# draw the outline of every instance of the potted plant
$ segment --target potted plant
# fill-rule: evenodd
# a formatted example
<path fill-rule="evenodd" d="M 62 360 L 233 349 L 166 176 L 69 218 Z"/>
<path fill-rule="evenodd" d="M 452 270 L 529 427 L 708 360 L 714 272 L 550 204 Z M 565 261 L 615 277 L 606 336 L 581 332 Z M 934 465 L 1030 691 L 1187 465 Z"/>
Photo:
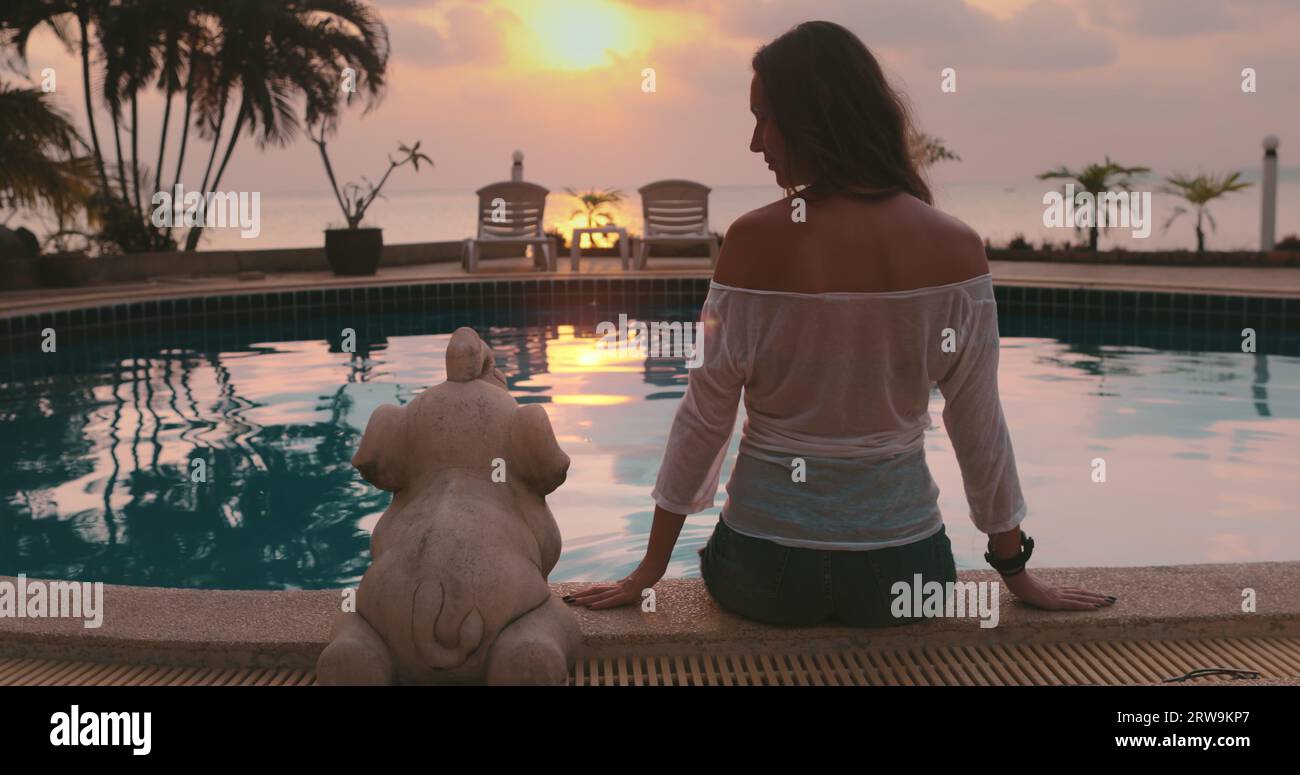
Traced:
<path fill-rule="evenodd" d="M 578 201 L 580 208 L 571 212 L 570 219 L 585 218 L 587 228 L 610 226 L 615 226 L 614 213 L 602 208 L 613 205 L 616 209 L 624 199 L 624 193 L 618 189 L 577 191 L 568 187 L 565 192 Z M 617 255 L 616 243 L 605 235 L 587 233 L 586 238 L 593 250 L 591 255 Z"/>
<path fill-rule="evenodd" d="M 323 126 L 317 135 L 312 135 L 313 142 L 318 146 L 327 176 L 346 220 L 346 228 L 326 228 L 325 233 L 325 248 L 326 258 L 334 274 L 351 276 L 374 275 L 382 257 L 383 244 L 381 227 L 361 227 L 365 213 L 380 193 L 394 169 L 410 164 L 417 172 L 421 161 L 433 166 L 432 160 L 420 151 L 420 141 L 411 146 L 399 143 L 398 150 L 402 155 L 396 159 L 389 155 L 389 167 L 376 185 L 363 177 L 364 185 L 349 181 L 341 189 L 337 183 L 326 148 L 325 130 Z"/>

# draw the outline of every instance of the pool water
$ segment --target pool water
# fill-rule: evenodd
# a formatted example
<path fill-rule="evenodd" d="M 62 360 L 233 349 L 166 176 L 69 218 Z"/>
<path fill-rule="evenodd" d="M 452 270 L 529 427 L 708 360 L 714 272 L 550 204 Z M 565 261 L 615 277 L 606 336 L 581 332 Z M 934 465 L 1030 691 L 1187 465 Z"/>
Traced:
<path fill-rule="evenodd" d="M 403 403 L 444 378 L 443 351 L 457 320 L 431 315 L 421 333 L 382 316 L 367 320 L 356 353 L 343 352 L 340 338 L 284 340 L 282 331 L 244 326 L 217 344 L 193 331 L 136 347 L 130 356 L 90 345 L 62 356 L 75 366 L 0 381 L 0 573 L 158 586 L 260 589 L 326 588 L 356 584 L 369 563 L 368 536 L 391 497 L 362 481 L 349 462 L 372 410 L 383 403 Z M 1086 343 L 1066 336 L 1004 336 L 1000 386 L 1030 512 L 1024 526 L 1037 542 L 1034 563 L 1049 566 L 1117 566 L 1300 560 L 1300 359 L 1293 355 L 1160 349 L 1110 343 L 1092 333 Z M 547 499 L 563 534 L 564 550 L 552 581 L 620 579 L 640 562 L 654 507 L 649 496 L 688 372 L 680 359 L 615 358 L 596 349 L 592 325 L 480 327 L 518 401 L 542 403 L 572 464 L 567 482 Z M 983 539 L 969 523 L 957 464 L 941 425 L 942 397 L 935 390 L 926 447 L 959 567 L 983 567 Z M 715 508 L 688 518 L 669 569 L 671 577 L 698 576 L 698 557 L 726 494 L 720 487 Z M 1003 333 L 1036 329 L 1004 316 Z M 340 317 L 323 328 L 338 331 L 357 323 Z M 742 409 L 722 481 L 736 453 Z M 1105 482 L 1093 481 L 1098 458 L 1105 461 Z M 201 458 L 207 481 L 191 480 Z M 668 317 L 690 321 L 691 310 L 678 310 Z"/>

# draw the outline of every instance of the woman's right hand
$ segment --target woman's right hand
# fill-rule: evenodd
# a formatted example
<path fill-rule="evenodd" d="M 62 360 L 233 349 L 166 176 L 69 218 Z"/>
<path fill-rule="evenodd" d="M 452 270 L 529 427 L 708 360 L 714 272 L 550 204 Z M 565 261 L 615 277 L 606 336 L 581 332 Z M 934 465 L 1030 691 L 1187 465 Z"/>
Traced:
<path fill-rule="evenodd" d="M 1093 610 L 1110 606 L 1116 602 L 1117 597 L 1070 587 L 1054 587 L 1044 583 L 1033 576 L 1030 570 L 1027 568 L 1019 573 L 1002 579 L 1010 591 L 1020 600 L 1031 606 L 1045 610 Z"/>
<path fill-rule="evenodd" d="M 630 605 L 641 601 L 645 590 L 653 587 L 664 575 L 666 568 L 660 569 L 644 562 L 625 578 L 612 584 L 595 585 L 566 596 L 562 598 L 563 602 L 596 610 Z"/>

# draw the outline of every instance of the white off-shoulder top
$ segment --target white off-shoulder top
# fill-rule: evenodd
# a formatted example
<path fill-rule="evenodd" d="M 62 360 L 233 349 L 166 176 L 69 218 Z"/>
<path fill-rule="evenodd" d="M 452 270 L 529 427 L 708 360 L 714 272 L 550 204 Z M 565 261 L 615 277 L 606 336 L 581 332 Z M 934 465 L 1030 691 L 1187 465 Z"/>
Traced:
<path fill-rule="evenodd" d="M 703 353 L 674 419 L 652 498 L 667 511 L 688 514 L 712 507 L 742 392 L 747 414 L 721 517 L 735 531 L 790 546 L 850 550 L 881 548 L 925 539 L 942 528 L 937 489 L 925 462 L 923 433 L 932 424 L 927 406 L 935 382 L 946 400 L 942 416 L 959 464 L 972 520 L 980 531 L 991 534 L 1015 528 L 1027 511 L 998 391 L 999 334 L 991 274 L 909 291 L 806 293 L 749 289 L 712 282 L 701 315 Z"/>

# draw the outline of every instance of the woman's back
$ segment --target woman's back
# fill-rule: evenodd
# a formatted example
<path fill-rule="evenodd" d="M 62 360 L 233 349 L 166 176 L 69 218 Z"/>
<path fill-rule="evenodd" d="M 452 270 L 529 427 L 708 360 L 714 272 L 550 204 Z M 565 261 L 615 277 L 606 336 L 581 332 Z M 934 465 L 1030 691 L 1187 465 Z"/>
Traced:
<path fill-rule="evenodd" d="M 723 517 L 736 530 L 792 545 L 865 548 L 906 543 L 936 532 L 942 525 L 923 450 L 931 386 L 937 382 L 946 397 L 945 424 L 962 468 L 974 520 L 982 527 L 998 527 L 1023 515 L 1023 502 L 997 391 L 998 334 L 995 302 L 981 243 L 964 225 L 901 193 L 873 203 L 834 198 L 809 203 L 806 222 L 789 220 L 789 199 L 744 215 L 729 231 L 701 318 L 705 327 L 703 362 L 694 370 L 672 433 L 654 497 L 664 508 L 687 513 L 711 506 L 740 394 L 748 415 Z M 808 471 L 804 480 L 792 475 L 801 466 Z"/>
<path fill-rule="evenodd" d="M 837 196 L 806 200 L 802 221 L 795 220 L 796 208 L 789 197 L 745 214 L 729 229 L 714 277 L 717 282 L 736 287 L 809 293 L 899 291 L 949 284 L 988 273 L 988 266 L 980 237 L 962 222 L 903 192 L 882 199 L 860 200 Z"/>
<path fill-rule="evenodd" d="M 727 350 L 745 372 L 746 407 L 752 420 L 744 441 L 749 452 L 817 452 L 846 457 L 878 457 L 914 447 L 929 421 L 926 409 L 931 384 L 945 377 L 959 345 L 978 332 L 965 330 L 976 323 L 975 305 L 993 303 L 984 248 L 966 225 L 908 195 L 900 194 L 870 202 L 837 197 L 808 203 L 806 222 L 792 221 L 788 199 L 744 215 L 729 231 L 711 290 L 711 313 L 721 324 Z M 791 440 L 793 449 L 780 449 L 782 439 Z"/>

